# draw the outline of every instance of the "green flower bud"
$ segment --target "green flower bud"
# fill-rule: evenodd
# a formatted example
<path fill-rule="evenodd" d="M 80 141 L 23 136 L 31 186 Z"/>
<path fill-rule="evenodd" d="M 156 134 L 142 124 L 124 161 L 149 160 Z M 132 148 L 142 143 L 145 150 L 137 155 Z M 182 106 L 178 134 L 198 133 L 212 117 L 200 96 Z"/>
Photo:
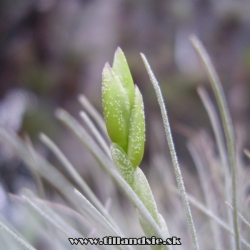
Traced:
<path fill-rule="evenodd" d="M 128 149 L 127 153 L 130 160 L 135 168 L 139 165 L 143 157 L 144 152 L 145 136 L 145 125 L 144 108 L 143 103 L 142 96 L 137 86 L 135 86 L 135 92 L 134 105 L 131 112 L 130 117 L 129 137 L 128 140 Z"/>
<path fill-rule="evenodd" d="M 128 95 L 126 91 L 121 83 L 119 78 L 115 75 L 112 69 L 107 62 L 103 70 L 102 81 L 103 79 L 102 90 L 102 96 L 104 112 L 104 116 L 106 123 L 107 131 L 112 142 L 117 143 L 126 153 L 127 149 L 128 136 L 129 124 L 130 108 Z"/>
<path fill-rule="evenodd" d="M 121 49 L 119 47 L 115 53 L 113 65 L 113 70 L 107 63 L 103 70 L 102 98 L 103 100 L 104 116 L 106 123 L 107 131 L 112 142 L 120 146 L 121 147 L 135 169 L 140 163 L 142 159 L 144 151 L 145 133 L 145 123 L 143 102 L 141 94 L 137 86 L 134 85 L 132 77 L 125 57 Z"/>

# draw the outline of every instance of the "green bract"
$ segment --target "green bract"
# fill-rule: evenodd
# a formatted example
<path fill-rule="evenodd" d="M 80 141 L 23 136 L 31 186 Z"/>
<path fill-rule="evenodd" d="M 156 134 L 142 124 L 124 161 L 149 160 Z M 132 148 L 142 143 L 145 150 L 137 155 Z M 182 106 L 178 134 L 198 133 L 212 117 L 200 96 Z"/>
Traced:
<path fill-rule="evenodd" d="M 106 123 L 107 131 L 111 141 L 119 146 L 124 152 L 135 169 L 139 165 L 142 159 L 144 151 L 145 133 L 145 123 L 143 102 L 141 94 L 137 86 L 135 86 L 124 54 L 120 48 L 117 48 L 114 58 L 113 67 L 112 69 L 108 63 L 105 64 L 103 71 L 102 96 L 103 101 L 104 115 Z"/>
<path fill-rule="evenodd" d="M 130 186 L 133 186 L 134 182 L 134 168 L 131 162 L 128 158 L 124 151 L 118 145 L 114 143 L 112 143 L 110 147 L 111 154 L 114 162 L 120 173 L 124 179 L 128 182 Z"/>
<path fill-rule="evenodd" d="M 130 160 L 135 167 L 139 165 L 142 159 L 144 153 L 145 131 L 145 125 L 144 108 L 143 103 L 142 96 L 137 86 L 135 86 L 134 105 L 131 111 L 130 118 L 129 134 L 128 143 L 128 156 Z"/>
<path fill-rule="evenodd" d="M 108 63 L 104 67 L 103 73 L 102 96 L 104 112 L 104 116 L 106 121 L 106 125 L 109 136 L 112 142 L 117 143 L 125 152 L 127 151 L 128 135 L 129 126 L 128 122 L 130 115 L 130 107 L 128 95 L 120 80 L 116 75 Z"/>
<path fill-rule="evenodd" d="M 130 110 L 133 106 L 134 100 L 134 83 L 128 66 L 127 61 L 124 54 L 122 50 L 118 47 L 115 53 L 113 65 L 113 69 L 115 73 L 120 79 L 121 82 L 123 86 L 127 92 L 129 98 L 130 106 Z"/>

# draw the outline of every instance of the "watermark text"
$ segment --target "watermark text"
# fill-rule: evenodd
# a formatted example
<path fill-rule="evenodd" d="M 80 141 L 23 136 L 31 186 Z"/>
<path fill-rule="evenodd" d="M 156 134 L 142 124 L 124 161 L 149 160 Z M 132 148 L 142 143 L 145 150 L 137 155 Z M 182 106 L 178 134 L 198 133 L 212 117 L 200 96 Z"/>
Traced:
<path fill-rule="evenodd" d="M 126 238 L 110 236 L 105 236 L 107 237 L 99 238 L 68 238 L 69 241 L 71 245 L 122 245 L 181 245 L 181 239 L 174 236 L 169 238 L 167 238 L 164 240 L 160 238 L 155 238 L 157 237 L 153 236 L 150 238 L 143 237 L 139 238 Z"/>

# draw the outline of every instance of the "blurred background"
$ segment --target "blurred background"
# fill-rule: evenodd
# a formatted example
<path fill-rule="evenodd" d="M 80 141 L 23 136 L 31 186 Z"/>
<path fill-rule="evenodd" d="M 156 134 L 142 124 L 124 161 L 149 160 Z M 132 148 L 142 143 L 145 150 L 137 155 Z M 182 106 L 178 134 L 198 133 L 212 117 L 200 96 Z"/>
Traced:
<path fill-rule="evenodd" d="M 146 151 L 144 159 L 145 167 L 150 160 L 150 155 L 159 149 L 167 155 L 168 151 L 164 137 L 156 137 L 155 130 L 163 130 L 159 109 L 153 89 L 139 53 L 145 53 L 162 88 L 169 115 L 179 158 L 182 165 L 193 171 L 193 163 L 186 148 L 186 131 L 205 129 L 212 135 L 208 117 L 197 93 L 197 87 L 203 84 L 214 99 L 207 77 L 189 41 L 189 36 L 194 33 L 201 39 L 210 55 L 222 82 L 237 134 L 244 146 L 250 145 L 248 132 L 250 104 L 250 0 L 176 0 L 172 1 L 160 0 L 105 0 L 9 0 L 0 2 L 0 122 L 24 138 L 29 136 L 35 148 L 51 160 L 56 161 L 40 144 L 38 138 L 39 133 L 43 132 L 50 136 L 62 149 L 79 171 L 94 188 L 93 176 L 88 176 L 87 165 L 96 164 L 87 151 L 83 153 L 79 143 L 54 117 L 55 108 L 62 107 L 79 119 L 78 113 L 81 107 L 76 97 L 82 92 L 101 113 L 101 74 L 105 62 L 112 63 L 114 52 L 119 45 L 126 55 L 135 83 L 139 86 L 144 98 L 147 127 Z M 0 173 L 4 188 L 15 193 L 30 176 L 28 172 L 5 145 L 1 145 Z"/>

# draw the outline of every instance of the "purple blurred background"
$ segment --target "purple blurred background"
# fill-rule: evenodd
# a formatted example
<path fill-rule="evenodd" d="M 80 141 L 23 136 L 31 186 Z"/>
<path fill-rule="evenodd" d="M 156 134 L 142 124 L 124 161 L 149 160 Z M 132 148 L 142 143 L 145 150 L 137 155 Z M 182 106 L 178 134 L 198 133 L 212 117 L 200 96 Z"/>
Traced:
<path fill-rule="evenodd" d="M 185 138 L 176 125 L 180 124 L 195 129 L 203 128 L 210 129 L 208 117 L 196 91 L 197 86 L 205 85 L 211 95 L 212 94 L 207 77 L 189 41 L 189 36 L 194 33 L 202 40 L 210 55 L 223 84 L 230 109 L 236 127 L 247 128 L 249 123 L 250 50 L 250 1 L 246 0 L 237 1 L 229 0 L 178 0 L 172 1 L 154 0 L 105 0 L 23 0 L 15 1 L 9 0 L 0 2 L 0 122 L 23 136 L 27 133 L 36 146 L 39 132 L 44 132 L 53 138 L 63 149 L 76 166 L 81 169 L 83 158 L 82 149 L 70 133 L 66 132 L 54 118 L 54 112 L 57 107 L 62 107 L 77 116 L 80 106 L 76 97 L 83 92 L 101 113 L 101 77 L 102 69 L 106 61 L 112 62 L 115 50 L 119 45 L 125 53 L 135 82 L 139 87 L 144 96 L 147 124 L 147 139 L 145 161 L 148 157 L 149 146 L 154 137 L 154 121 L 160 120 L 160 115 L 154 92 L 139 54 L 141 52 L 146 55 L 162 87 L 174 134 L 177 150 L 182 161 L 188 160 Z M 10 153 L 2 149 L 2 166 L 11 158 Z M 249 139 L 249 135 L 245 134 L 245 144 Z M 87 152 L 83 162 L 88 162 Z"/>

